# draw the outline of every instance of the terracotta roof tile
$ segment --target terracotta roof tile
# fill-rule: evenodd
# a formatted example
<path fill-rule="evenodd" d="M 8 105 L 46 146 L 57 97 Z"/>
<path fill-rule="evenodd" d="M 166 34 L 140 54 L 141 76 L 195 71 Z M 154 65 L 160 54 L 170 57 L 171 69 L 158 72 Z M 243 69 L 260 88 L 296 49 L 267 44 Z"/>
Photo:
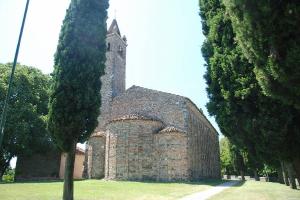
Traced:
<path fill-rule="evenodd" d="M 130 115 L 126 115 L 119 117 L 115 118 L 109 121 L 112 122 L 117 121 L 132 120 L 143 120 L 158 121 L 162 121 L 154 117 L 146 116 L 138 114 L 128 114 Z"/>
<path fill-rule="evenodd" d="M 106 136 L 105 132 L 97 132 L 93 133 L 90 137 L 105 137 Z"/>
<path fill-rule="evenodd" d="M 178 132 L 185 133 L 187 132 L 183 130 L 173 126 L 168 126 L 166 127 L 160 131 L 158 132 L 161 133 L 165 133 Z"/>

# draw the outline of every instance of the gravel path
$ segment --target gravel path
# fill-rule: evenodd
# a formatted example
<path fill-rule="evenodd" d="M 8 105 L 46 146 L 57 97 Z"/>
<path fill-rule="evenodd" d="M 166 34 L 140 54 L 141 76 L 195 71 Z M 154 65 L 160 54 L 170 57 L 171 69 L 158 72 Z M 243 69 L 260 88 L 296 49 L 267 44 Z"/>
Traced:
<path fill-rule="evenodd" d="M 215 195 L 221 192 L 226 189 L 231 187 L 239 183 L 241 181 L 230 181 L 216 186 L 210 189 L 200 192 L 189 195 L 180 199 L 181 200 L 206 200 L 214 195 Z"/>

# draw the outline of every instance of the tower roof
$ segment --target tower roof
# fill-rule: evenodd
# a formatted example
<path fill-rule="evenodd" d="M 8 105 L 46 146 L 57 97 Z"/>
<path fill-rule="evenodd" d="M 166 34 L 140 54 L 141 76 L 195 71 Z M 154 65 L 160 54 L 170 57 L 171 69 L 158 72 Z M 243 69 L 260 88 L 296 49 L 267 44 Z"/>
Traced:
<path fill-rule="evenodd" d="M 111 24 L 110 27 L 107 32 L 109 34 L 114 33 L 118 34 L 121 38 L 121 34 L 117 23 L 116 19 L 114 19 Z"/>

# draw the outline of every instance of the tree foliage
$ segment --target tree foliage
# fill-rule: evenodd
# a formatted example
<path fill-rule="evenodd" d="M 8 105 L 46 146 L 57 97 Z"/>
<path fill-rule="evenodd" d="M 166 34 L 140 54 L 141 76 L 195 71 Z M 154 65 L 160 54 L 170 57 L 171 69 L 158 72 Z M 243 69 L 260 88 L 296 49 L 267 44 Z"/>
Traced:
<path fill-rule="evenodd" d="M 221 167 L 221 171 L 223 175 L 225 174 L 229 175 L 230 174 L 236 174 L 234 167 L 234 162 L 231 149 L 232 149 L 232 145 L 229 141 L 228 138 L 225 137 L 220 140 L 220 155 Z"/>
<path fill-rule="evenodd" d="M 300 5 L 298 1 L 289 0 L 281 1 L 276 1 L 262 0 L 258 1 L 248 0 L 224 0 L 228 15 L 230 16 L 237 41 L 242 50 L 243 54 L 255 67 L 254 71 L 257 79 L 265 94 L 278 99 L 287 104 L 292 105 L 300 109 L 300 51 Z"/>
<path fill-rule="evenodd" d="M 90 135 L 96 127 L 98 122 L 97 118 L 99 114 L 100 102 L 100 91 L 101 85 L 100 76 L 104 74 L 106 45 L 105 41 L 106 37 L 106 22 L 107 16 L 108 0 L 71 0 L 71 2 L 64 19 L 55 56 L 55 63 L 53 75 L 53 83 L 49 106 L 50 106 L 48 127 L 56 143 L 63 151 L 67 153 L 64 190 L 64 199 L 73 199 L 73 174 L 75 150 L 77 142 L 84 142 Z"/>
<path fill-rule="evenodd" d="M 29 155 L 35 153 L 46 151 L 50 148 L 53 148 L 50 138 L 46 129 L 46 119 L 48 112 L 47 106 L 49 98 L 49 89 L 50 77 L 37 69 L 21 65 L 17 65 L 12 88 L 12 94 L 9 100 L 6 124 L 4 131 L 3 147 L 0 152 L 0 171 L 2 176 L 10 161 L 12 158 L 21 154 L 25 154 Z M 0 109 L 2 110 L 6 93 L 8 88 L 8 82 L 10 75 L 12 64 L 0 64 Z"/>
<path fill-rule="evenodd" d="M 249 157 L 249 164 L 255 172 L 262 167 L 263 162 L 275 165 L 279 165 L 279 159 L 290 160 L 295 158 L 299 158 L 299 142 L 300 135 L 297 121 L 299 118 L 299 114 L 293 107 L 285 105 L 278 101 L 264 95 L 257 80 L 254 71 L 254 65 L 244 56 L 242 48 L 235 41 L 235 33 L 233 29 L 231 19 L 226 12 L 225 7 L 220 0 L 210 0 L 208 1 L 200 0 L 200 14 L 202 18 L 203 32 L 207 38 L 203 45 L 202 52 L 207 64 L 207 70 L 205 77 L 208 86 L 207 90 L 209 99 L 207 106 L 209 113 L 214 116 L 223 134 L 227 136 L 238 148 L 247 150 Z"/>
<path fill-rule="evenodd" d="M 106 46 L 105 42 L 106 32 L 106 10 L 108 6 L 108 2 L 104 0 L 72 0 L 65 17 L 61 30 L 58 47 L 55 56 L 55 63 L 53 75 L 53 81 L 52 92 L 50 98 L 50 103 L 49 128 L 55 140 L 61 149 L 67 152 L 74 140 L 82 142 L 88 138 L 97 125 L 97 118 L 99 114 L 100 100 L 100 86 L 101 88 L 100 76 L 104 74 L 105 60 L 105 52 Z"/>

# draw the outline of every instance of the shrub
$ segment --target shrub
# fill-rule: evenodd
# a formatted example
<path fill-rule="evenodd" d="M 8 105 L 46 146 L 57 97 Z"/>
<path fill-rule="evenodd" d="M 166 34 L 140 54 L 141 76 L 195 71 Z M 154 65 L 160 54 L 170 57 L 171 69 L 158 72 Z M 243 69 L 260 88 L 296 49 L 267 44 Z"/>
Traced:
<path fill-rule="evenodd" d="M 14 182 L 15 173 L 15 169 L 8 168 L 2 177 L 2 181 L 5 182 Z"/>

